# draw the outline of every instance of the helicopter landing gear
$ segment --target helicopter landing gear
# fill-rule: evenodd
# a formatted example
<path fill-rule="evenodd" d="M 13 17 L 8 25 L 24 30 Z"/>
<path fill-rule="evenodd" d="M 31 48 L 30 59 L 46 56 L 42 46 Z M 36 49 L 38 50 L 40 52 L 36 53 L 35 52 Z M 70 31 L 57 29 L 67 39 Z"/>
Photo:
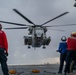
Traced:
<path fill-rule="evenodd" d="M 28 47 L 29 48 L 31 48 L 29 44 Z"/>
<path fill-rule="evenodd" d="M 44 44 L 43 47 L 44 50 L 46 48 Z"/>

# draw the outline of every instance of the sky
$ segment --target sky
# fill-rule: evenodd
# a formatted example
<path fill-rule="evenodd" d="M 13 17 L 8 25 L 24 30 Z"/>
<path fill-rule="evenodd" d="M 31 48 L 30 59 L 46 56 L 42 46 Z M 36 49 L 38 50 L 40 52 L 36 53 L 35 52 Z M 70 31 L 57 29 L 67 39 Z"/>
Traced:
<path fill-rule="evenodd" d="M 42 24 L 47 21 L 65 12 L 69 12 L 69 13 L 59 18 L 54 20 L 55 21 L 50 22 L 44 26 L 51 25 L 59 25 L 72 24 L 76 24 L 76 8 L 74 7 L 73 6 L 75 2 L 74 0 L 0 0 L 0 21 L 5 21 L 14 22 L 18 23 L 29 24 L 29 23 L 16 13 L 12 10 L 15 9 L 19 10 L 23 15 L 24 15 L 36 24 Z M 28 29 L 18 30 L 5 30 L 4 28 L 11 27 L 20 27 L 18 26 L 17 26 L 9 24 L 1 23 L 3 26 L 3 30 L 4 30 L 7 36 L 9 46 L 8 51 L 9 54 L 7 63 L 10 64 L 16 65 L 15 64 L 19 65 L 23 65 L 38 64 L 42 64 L 46 63 L 44 64 L 51 63 L 58 63 L 59 61 L 59 56 L 60 54 L 55 51 L 58 49 L 59 42 L 62 40 L 60 40 L 62 36 L 64 36 L 69 37 L 71 33 L 72 32 L 76 31 L 76 26 L 68 26 L 54 27 L 50 27 L 47 32 L 47 37 L 51 36 L 51 41 L 49 45 L 49 46 L 46 47 L 46 49 L 42 49 L 42 47 L 38 48 L 35 49 L 31 47 L 31 49 L 28 49 L 26 45 L 24 45 L 24 41 L 23 36 L 27 36 L 28 34 Z M 51 29 L 56 29 L 65 30 L 65 32 L 57 31 Z"/>

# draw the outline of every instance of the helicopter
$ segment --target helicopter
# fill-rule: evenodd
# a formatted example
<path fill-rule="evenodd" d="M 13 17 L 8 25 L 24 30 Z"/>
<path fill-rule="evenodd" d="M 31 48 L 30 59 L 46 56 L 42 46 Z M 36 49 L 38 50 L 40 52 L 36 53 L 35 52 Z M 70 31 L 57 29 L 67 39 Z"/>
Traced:
<path fill-rule="evenodd" d="M 29 23 L 33 25 L 28 25 L 24 24 L 16 23 L 4 21 L 0 21 L 1 23 L 5 23 L 19 26 L 23 26 L 21 27 L 7 28 L 3 28 L 6 29 L 10 29 L 8 30 L 13 29 L 27 29 L 28 27 L 29 34 L 28 32 L 28 36 L 24 36 L 23 39 L 24 37 L 24 45 L 27 45 L 29 49 L 30 47 L 31 49 L 31 46 L 35 48 L 40 48 L 42 45 L 43 47 L 42 48 L 45 49 L 47 45 L 48 46 L 49 45 L 51 41 L 51 37 L 50 36 L 48 37 L 46 36 L 47 28 L 50 27 L 54 27 L 63 26 L 67 26 L 76 25 L 76 24 L 72 24 L 60 25 L 55 25 L 51 26 L 53 25 L 49 26 L 45 26 L 46 24 L 56 19 L 69 13 L 70 12 L 65 12 L 59 15 L 52 19 L 47 21 L 40 25 L 38 25 L 34 23 L 29 19 L 22 14 L 21 12 L 16 9 L 13 9 L 13 11 L 19 15 Z M 58 31 L 62 31 L 64 30 L 60 30 Z M 29 37 L 29 35 L 30 35 L 30 36 Z"/>

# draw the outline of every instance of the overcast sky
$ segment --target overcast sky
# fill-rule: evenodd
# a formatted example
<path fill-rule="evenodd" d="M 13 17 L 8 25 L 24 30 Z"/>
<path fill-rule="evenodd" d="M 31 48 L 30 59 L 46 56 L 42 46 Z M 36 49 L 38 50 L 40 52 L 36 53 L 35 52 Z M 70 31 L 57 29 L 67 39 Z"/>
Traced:
<path fill-rule="evenodd" d="M 74 7 L 73 6 L 75 2 L 74 0 L 0 0 L 0 20 L 5 21 L 15 22 L 18 23 L 29 24 L 29 23 L 16 13 L 11 9 L 15 9 L 14 8 L 18 10 L 24 15 L 27 17 L 36 24 L 42 24 L 47 21 L 63 13 L 68 11 L 69 12 L 68 14 L 61 17 L 47 24 L 46 23 L 46 27 L 48 25 L 57 25 L 72 24 L 76 24 L 76 8 Z M 59 53 L 56 52 L 57 48 L 58 50 L 58 45 L 62 36 L 64 36 L 69 37 L 71 32 L 76 31 L 76 26 L 66 26 L 68 27 L 62 26 L 64 27 L 60 26 L 62 27 L 53 27 L 49 28 L 49 30 L 47 32 L 47 37 L 49 37 L 50 36 L 52 40 L 50 44 L 45 48 L 47 49 L 42 49 L 42 46 L 41 48 L 33 49 L 35 48 L 28 49 L 27 46 L 24 45 L 24 41 L 23 36 L 28 35 L 28 29 L 18 30 L 5 30 L 3 29 L 6 33 L 8 40 L 9 45 L 9 49 L 8 64 L 16 64 L 20 65 L 24 64 L 26 65 L 31 64 L 35 64 L 52 63 L 57 63 L 59 60 Z M 13 26 L 15 25 L 1 23 L 3 26 L 3 28 L 10 27 L 19 27 L 17 26 Z M 60 29 L 65 30 L 65 32 L 55 31 L 50 29 Z"/>

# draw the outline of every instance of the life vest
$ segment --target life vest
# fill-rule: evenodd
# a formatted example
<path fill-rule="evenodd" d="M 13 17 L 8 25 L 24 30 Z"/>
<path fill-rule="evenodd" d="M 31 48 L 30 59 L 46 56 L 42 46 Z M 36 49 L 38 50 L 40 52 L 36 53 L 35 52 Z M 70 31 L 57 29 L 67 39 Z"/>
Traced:
<path fill-rule="evenodd" d="M 6 35 L 4 31 L 0 30 L 0 48 L 4 48 L 6 51 L 7 53 L 8 51 L 8 43 Z"/>
<path fill-rule="evenodd" d="M 67 49 L 70 50 L 76 50 L 76 37 L 69 37 L 67 40 Z"/>

